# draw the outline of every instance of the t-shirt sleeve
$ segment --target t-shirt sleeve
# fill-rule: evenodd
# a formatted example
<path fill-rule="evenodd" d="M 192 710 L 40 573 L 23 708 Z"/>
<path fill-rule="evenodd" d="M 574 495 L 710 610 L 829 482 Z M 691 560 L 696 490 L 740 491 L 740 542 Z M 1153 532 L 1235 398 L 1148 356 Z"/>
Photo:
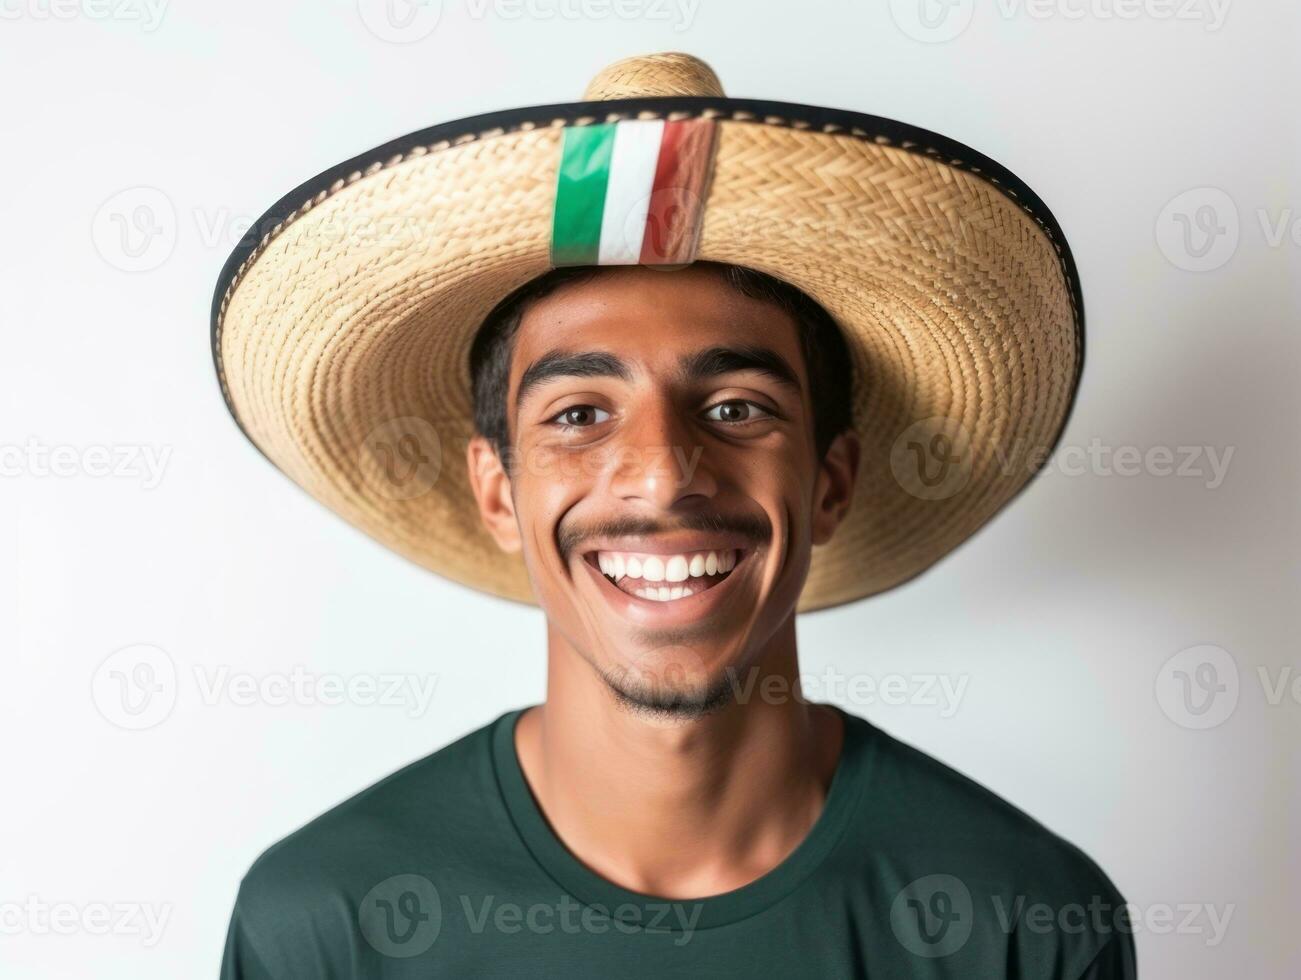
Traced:
<path fill-rule="evenodd" d="M 1126 932 L 1114 932 L 1077 980 L 1133 980 L 1137 976 L 1135 951 L 1132 933 Z"/>
<path fill-rule="evenodd" d="M 240 906 L 237 900 L 230 920 L 221 967 L 220 980 L 274 980 L 273 975 L 261 960 L 247 932 L 241 914 Z"/>

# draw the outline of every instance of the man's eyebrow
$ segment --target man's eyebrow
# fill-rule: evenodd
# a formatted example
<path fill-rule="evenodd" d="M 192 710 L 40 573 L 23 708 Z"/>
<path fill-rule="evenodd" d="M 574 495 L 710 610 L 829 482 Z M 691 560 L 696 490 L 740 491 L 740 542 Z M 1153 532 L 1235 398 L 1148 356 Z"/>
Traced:
<path fill-rule="evenodd" d="M 743 371 L 756 371 L 767 375 L 776 382 L 799 389 L 800 385 L 798 376 L 787 361 L 775 351 L 766 347 L 745 345 L 736 347 L 714 347 L 702 350 L 686 356 L 680 361 L 680 370 L 687 380 L 698 381 L 729 373 Z"/>
<path fill-rule="evenodd" d="M 679 364 L 680 373 L 687 381 L 698 381 L 733 372 L 757 371 L 784 385 L 799 389 L 799 378 L 786 359 L 770 348 L 752 345 L 718 346 L 697 351 L 682 358 Z M 615 355 L 599 351 L 550 351 L 529 365 L 521 377 L 516 395 L 516 405 L 521 404 L 532 390 L 553 379 L 564 377 L 613 377 L 628 381 L 633 374 L 627 364 Z"/>
<path fill-rule="evenodd" d="M 529 365 L 521 377 L 516 396 L 516 404 L 520 405 L 531 390 L 550 380 L 562 377 L 613 377 L 627 380 L 631 378 L 631 371 L 625 363 L 613 354 L 596 351 L 577 352 L 551 351 Z"/>

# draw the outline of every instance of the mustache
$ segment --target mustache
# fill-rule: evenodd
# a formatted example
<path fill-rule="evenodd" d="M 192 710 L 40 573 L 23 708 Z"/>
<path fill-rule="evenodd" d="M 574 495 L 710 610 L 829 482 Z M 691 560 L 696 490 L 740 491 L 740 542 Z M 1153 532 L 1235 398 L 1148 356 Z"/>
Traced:
<path fill-rule="evenodd" d="M 627 536 L 648 536 L 679 531 L 692 531 L 736 534 L 756 544 L 769 540 L 772 533 L 771 523 L 766 515 L 701 513 L 686 515 L 670 523 L 639 517 L 624 517 L 586 523 L 562 524 L 557 533 L 558 551 L 566 561 L 575 549 L 585 541 L 596 538 L 615 538 Z"/>

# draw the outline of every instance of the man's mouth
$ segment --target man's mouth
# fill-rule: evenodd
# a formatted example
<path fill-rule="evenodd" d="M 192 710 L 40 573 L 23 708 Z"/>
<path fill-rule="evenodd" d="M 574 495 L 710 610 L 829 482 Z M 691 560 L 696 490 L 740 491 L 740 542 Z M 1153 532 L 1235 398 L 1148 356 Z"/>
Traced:
<path fill-rule="evenodd" d="M 660 554 L 605 550 L 589 552 L 583 557 L 621 591 L 650 601 L 670 602 L 708 591 L 726 579 L 746 554 L 742 549 L 727 548 L 714 550 L 693 551 L 676 554 Z"/>

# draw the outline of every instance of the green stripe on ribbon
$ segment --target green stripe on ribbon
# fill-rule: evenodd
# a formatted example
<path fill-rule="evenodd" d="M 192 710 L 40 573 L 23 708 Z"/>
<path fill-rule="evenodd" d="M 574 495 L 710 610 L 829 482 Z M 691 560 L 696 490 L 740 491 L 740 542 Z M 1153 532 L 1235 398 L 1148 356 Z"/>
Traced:
<path fill-rule="evenodd" d="M 552 237 L 552 262 L 554 266 L 592 264 L 598 261 L 602 219 L 615 134 L 616 124 L 599 124 L 566 128 L 556 196 Z"/>

